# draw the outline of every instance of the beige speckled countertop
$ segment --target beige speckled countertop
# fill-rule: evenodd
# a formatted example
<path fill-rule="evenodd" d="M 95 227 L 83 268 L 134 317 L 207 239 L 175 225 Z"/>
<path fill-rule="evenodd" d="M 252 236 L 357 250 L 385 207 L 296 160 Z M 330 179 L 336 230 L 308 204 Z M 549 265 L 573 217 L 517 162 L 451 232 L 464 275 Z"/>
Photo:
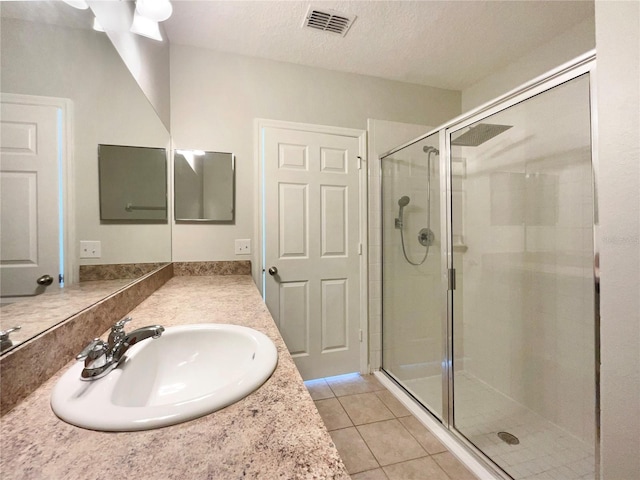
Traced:
<path fill-rule="evenodd" d="M 209 322 L 245 325 L 263 332 L 275 342 L 280 357 L 273 376 L 260 388 L 235 404 L 196 420 L 156 430 L 121 433 L 96 432 L 75 427 L 60 421 L 51 410 L 49 400 L 52 387 L 68 365 L 1 419 L 1 474 L 3 479 L 82 479 L 99 478 L 178 479 L 349 479 L 345 468 L 270 315 L 250 277 L 243 276 L 174 277 L 131 312 L 133 319 L 129 329 L 156 323 L 166 326 Z"/>

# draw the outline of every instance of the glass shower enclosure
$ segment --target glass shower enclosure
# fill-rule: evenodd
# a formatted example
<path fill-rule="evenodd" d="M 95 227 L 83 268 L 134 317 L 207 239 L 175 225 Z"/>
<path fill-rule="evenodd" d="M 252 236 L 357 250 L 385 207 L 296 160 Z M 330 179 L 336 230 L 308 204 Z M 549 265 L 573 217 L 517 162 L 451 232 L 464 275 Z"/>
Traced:
<path fill-rule="evenodd" d="M 595 238 L 596 211 L 591 106 L 593 55 L 588 55 L 381 157 L 382 227 L 382 371 L 448 429 L 461 444 L 488 463 L 499 477 L 519 479 L 596 479 L 598 468 L 598 327 Z"/>

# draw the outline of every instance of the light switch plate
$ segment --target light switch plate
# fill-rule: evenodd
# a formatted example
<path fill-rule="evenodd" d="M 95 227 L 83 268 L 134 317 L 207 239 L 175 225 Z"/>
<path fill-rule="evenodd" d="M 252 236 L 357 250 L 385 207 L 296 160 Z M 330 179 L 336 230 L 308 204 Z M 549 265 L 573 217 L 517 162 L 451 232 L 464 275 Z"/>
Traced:
<path fill-rule="evenodd" d="M 80 258 L 101 258 L 101 241 L 80 241 Z"/>
<path fill-rule="evenodd" d="M 251 252 L 251 243 L 250 239 L 236 239 L 235 242 L 235 254 L 250 254 Z"/>

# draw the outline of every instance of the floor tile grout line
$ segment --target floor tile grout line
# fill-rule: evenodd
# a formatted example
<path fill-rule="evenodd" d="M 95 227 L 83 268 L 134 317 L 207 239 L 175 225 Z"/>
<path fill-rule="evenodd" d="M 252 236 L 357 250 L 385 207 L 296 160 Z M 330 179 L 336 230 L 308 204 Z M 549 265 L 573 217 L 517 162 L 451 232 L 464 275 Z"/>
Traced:
<path fill-rule="evenodd" d="M 328 431 L 333 432 L 350 428 L 354 428 L 370 453 L 378 466 L 376 467 L 357 472 L 349 473 L 354 475 L 378 469 L 388 478 L 384 469 L 386 467 L 424 458 L 431 458 L 439 470 L 443 473 L 445 477 L 451 480 L 455 480 L 438 462 L 435 457 L 440 456 L 450 451 L 446 448 L 442 451 L 431 453 L 424 447 L 418 439 L 404 424 L 401 419 L 414 416 L 410 412 L 400 415 L 396 414 L 383 400 L 378 393 L 387 391 L 384 386 L 378 385 L 383 388 L 376 389 L 369 384 L 364 391 L 349 393 L 338 395 L 326 379 L 325 382 L 334 396 L 313 401 L 327 400 L 333 398 L 337 399 L 340 406 L 347 417 L 352 423 L 352 425 Z M 358 427 L 391 421 L 389 420 L 396 420 L 407 433 L 416 441 L 423 451 L 424 455 L 411 459 L 382 466 L 367 442 L 362 436 Z M 389 418 L 356 425 L 340 400 L 342 398 L 357 395 L 367 394 L 372 392 L 390 413 L 393 418 Z M 349 382 L 345 382 L 341 385 L 347 385 Z"/>
<path fill-rule="evenodd" d="M 384 471 L 382 466 L 378 466 L 378 467 L 372 469 L 368 469 L 357 473 L 358 474 L 369 472 L 376 470 L 382 470 L 383 473 L 388 480 L 388 477 Z"/>
<path fill-rule="evenodd" d="M 374 394 L 382 390 L 368 390 L 366 391 L 350 393 L 345 393 L 341 395 L 335 394 L 334 392 L 334 394 L 336 398 L 340 398 L 358 395 L 366 394 L 370 393 Z"/>
<path fill-rule="evenodd" d="M 349 428 L 354 428 L 359 437 L 362 441 L 371 455 L 375 462 L 376 462 L 377 466 L 371 469 L 364 470 L 360 472 L 352 472 L 354 473 L 352 474 L 361 473 L 365 471 L 374 470 L 377 468 L 382 468 L 382 466 L 364 438 L 362 436 L 355 425 L 350 427 L 347 427 L 330 431 L 330 433 L 333 432 L 341 430 L 345 430 Z M 352 473 L 348 472 L 351 476 Z M 340 454 L 340 452 L 338 449 L 338 453 Z M 335 441 L 334 444 L 335 446 Z"/>
<path fill-rule="evenodd" d="M 355 426 L 355 424 L 344 408 L 340 403 L 339 400 L 338 402 L 351 424 L 351 425 L 348 426 L 335 429 L 329 429 L 324 418 L 323 418 L 321 413 L 320 415 L 323 422 L 323 423 L 329 432 L 346 428 L 353 427 Z M 314 401 L 314 405 L 317 402 L 319 401 Z M 320 410 L 317 408 L 318 406 L 316 405 L 316 409 Z M 331 400 L 329 399 L 322 399 L 325 400 Z"/>
<path fill-rule="evenodd" d="M 449 473 L 432 457 L 437 454 L 429 454 L 427 451 L 427 455 L 397 462 L 382 466 L 382 464 L 380 467 L 386 475 L 386 472 L 384 472 L 384 468 L 409 462 L 417 460 L 424 458 L 432 458 L 437 468 L 450 480 L 457 480 L 449 475 Z"/>
<path fill-rule="evenodd" d="M 338 400 L 341 406 L 355 427 L 356 423 L 355 421 L 348 412 L 344 405 L 340 400 L 341 397 L 338 397 Z M 387 420 L 391 420 L 391 418 L 387 419 L 370 421 L 372 422 L 366 422 L 358 424 L 358 425 L 362 425 L 374 423 Z M 386 409 L 388 410 L 391 415 L 394 415 L 392 411 L 385 405 L 384 406 L 384 402 L 381 402 Z"/>
<path fill-rule="evenodd" d="M 444 468 L 440 465 L 434 457 L 437 455 L 441 455 L 448 452 L 447 450 L 440 452 L 430 453 L 408 429 L 400 422 L 401 425 L 410 435 L 418 444 L 421 447 L 425 454 L 418 457 L 407 460 L 396 462 L 386 465 L 381 465 L 380 463 L 380 468 L 407 462 L 415 460 L 422 458 L 432 458 L 435 463 L 440 470 L 445 474 L 445 476 L 451 480 L 456 480 L 449 476 Z M 370 446 L 363 437 L 363 439 L 368 448 Z M 389 420 L 384 420 L 379 422 L 372 422 L 375 423 L 380 423 Z M 361 432 L 357 429 L 358 425 L 355 426 L 355 427 L 359 434 Z M 374 458 L 379 462 L 377 458 L 374 453 Z"/>
<path fill-rule="evenodd" d="M 381 468 L 382 466 L 378 459 L 373 452 L 369 446 L 367 442 L 361 434 L 359 430 L 358 431 L 358 426 L 354 426 L 367 447 L 371 452 L 374 457 L 380 466 Z M 429 452 L 419 443 L 416 438 L 416 441 L 418 445 L 425 453 L 426 454 L 415 458 L 423 458 L 426 456 L 430 456 Z M 390 420 L 385 420 L 377 422 L 375 422 L 365 425 L 371 425 L 375 423 L 380 423 L 385 422 L 391 420 L 395 420 L 393 419 L 388 419 Z M 407 428 L 403 426 L 401 422 L 399 422 L 402 427 L 406 429 Z M 395 462 L 398 463 L 403 463 L 401 462 Z M 411 460 L 415 460 L 413 459 L 409 459 Z M 406 460 L 404 461 L 410 461 Z"/>
<path fill-rule="evenodd" d="M 416 460 L 424 458 L 428 458 L 432 456 L 428 454 L 422 456 L 413 458 L 408 460 L 404 460 L 392 463 L 382 466 L 380 467 L 382 468 L 400 464 Z"/>
<path fill-rule="evenodd" d="M 357 428 L 357 427 L 354 426 L 355 429 L 359 436 L 362 440 L 374 459 L 378 466 L 378 468 L 382 468 L 382 466 L 372 450 Z"/>
<path fill-rule="evenodd" d="M 427 454 L 429 456 L 431 455 L 427 450 L 421 443 L 415 435 L 413 435 L 411 431 L 401 422 L 399 418 L 395 418 L 403 429 L 414 439 L 417 443 Z M 405 417 L 400 417 L 403 418 L 407 418 Z"/>
<path fill-rule="evenodd" d="M 343 427 L 332 430 L 328 430 L 330 434 L 331 433 L 339 431 L 344 430 L 351 428 L 355 428 L 356 427 L 352 425 L 352 426 Z"/>

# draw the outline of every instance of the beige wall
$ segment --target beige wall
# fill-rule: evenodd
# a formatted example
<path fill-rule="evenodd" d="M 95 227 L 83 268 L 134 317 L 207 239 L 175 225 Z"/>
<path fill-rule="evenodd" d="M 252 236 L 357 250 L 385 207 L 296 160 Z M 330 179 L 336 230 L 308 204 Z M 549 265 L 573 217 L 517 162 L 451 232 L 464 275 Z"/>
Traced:
<path fill-rule="evenodd" d="M 236 153 L 236 225 L 173 225 L 173 261 L 206 260 L 230 260 L 247 257 L 234 255 L 234 239 L 251 238 L 254 254 L 261 242 L 254 234 L 257 225 L 256 196 L 258 190 L 256 169 L 254 119 L 261 118 L 363 129 L 367 129 L 367 118 L 372 117 L 412 123 L 437 125 L 460 113 L 460 92 L 446 90 L 247 57 L 184 46 L 171 46 L 172 136 L 176 147 Z"/>
<path fill-rule="evenodd" d="M 596 1 L 596 33 L 598 62 L 597 85 L 599 192 L 601 252 L 600 259 L 601 285 L 601 437 L 602 441 L 601 460 L 604 480 L 622 480 L 639 477 L 640 468 L 640 358 L 640 117 L 640 3 L 636 1 Z"/>

